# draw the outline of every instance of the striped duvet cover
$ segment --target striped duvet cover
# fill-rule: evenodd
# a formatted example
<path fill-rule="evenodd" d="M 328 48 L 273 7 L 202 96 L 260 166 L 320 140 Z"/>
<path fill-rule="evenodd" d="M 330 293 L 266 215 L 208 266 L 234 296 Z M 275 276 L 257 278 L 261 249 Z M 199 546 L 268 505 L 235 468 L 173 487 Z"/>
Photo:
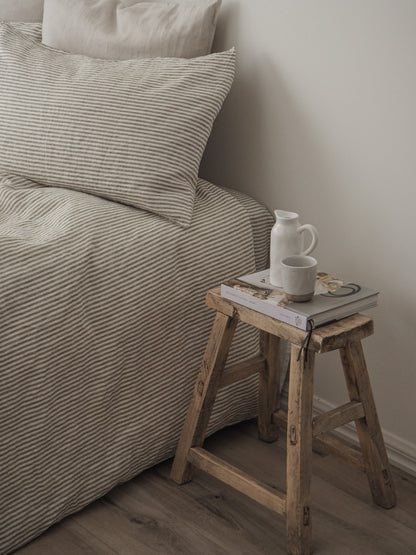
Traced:
<path fill-rule="evenodd" d="M 0 553 L 8 553 L 41 533 L 50 525 L 106 493 L 111 488 L 172 455 L 178 439 L 213 318 L 212 312 L 204 306 L 205 291 L 222 280 L 266 265 L 268 236 L 272 223 L 270 214 L 252 199 L 199 180 L 193 222 L 186 230 L 156 215 L 76 191 L 42 187 L 20 177 L 0 175 L 0 305 L 1 331 L 0 354 Z M 253 416 L 256 412 L 256 383 L 254 377 L 224 389 L 218 396 L 209 432 Z M 256 350 L 257 337 L 252 330 L 242 327 L 237 332 L 230 363 Z"/>

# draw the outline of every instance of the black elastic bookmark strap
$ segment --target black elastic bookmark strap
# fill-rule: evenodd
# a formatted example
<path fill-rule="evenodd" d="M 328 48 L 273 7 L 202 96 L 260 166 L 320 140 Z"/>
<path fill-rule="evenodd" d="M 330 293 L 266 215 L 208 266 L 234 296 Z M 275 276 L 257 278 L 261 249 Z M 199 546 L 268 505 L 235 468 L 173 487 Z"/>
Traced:
<path fill-rule="evenodd" d="M 305 352 L 305 356 L 304 358 L 305 364 L 307 362 L 308 350 L 311 337 L 314 327 L 314 323 L 312 319 L 308 321 L 308 332 L 303 341 L 301 345 L 301 347 L 298 354 L 297 361 L 299 361 L 301 357 L 303 351 Z"/>

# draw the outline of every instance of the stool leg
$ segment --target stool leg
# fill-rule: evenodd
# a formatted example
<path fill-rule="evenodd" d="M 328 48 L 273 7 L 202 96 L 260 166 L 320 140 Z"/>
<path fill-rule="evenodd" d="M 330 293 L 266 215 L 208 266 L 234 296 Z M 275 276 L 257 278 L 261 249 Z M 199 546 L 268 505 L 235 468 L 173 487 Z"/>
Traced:
<path fill-rule="evenodd" d="M 287 552 L 294 555 L 307 555 L 311 553 L 311 537 L 312 533 L 311 518 L 311 493 L 312 423 L 314 366 L 315 352 L 308 351 L 307 361 L 305 363 L 303 350 L 299 361 L 297 360 L 300 348 L 292 344 L 289 383 L 288 416 L 287 433 L 287 490 L 286 513 L 287 537 Z"/>
<path fill-rule="evenodd" d="M 237 319 L 217 312 L 208 342 L 201 368 L 196 382 L 193 394 L 176 452 L 171 472 L 171 479 L 177 483 L 182 484 L 192 479 L 192 466 L 187 459 L 189 448 L 197 446 L 201 446 L 203 443 L 220 381 L 237 323 Z"/>
<path fill-rule="evenodd" d="M 380 426 L 361 342 L 352 342 L 341 349 L 340 354 L 350 399 L 361 401 L 364 409 L 365 416 L 355 421 L 358 435 L 365 464 L 367 476 L 374 502 L 385 508 L 390 508 L 396 505 L 396 495 L 383 437 Z"/>
<path fill-rule="evenodd" d="M 279 409 L 280 405 L 280 338 L 266 332 L 260 331 L 260 350 L 266 360 L 265 370 L 259 374 L 259 402 L 258 425 L 258 434 L 260 439 L 266 442 L 273 442 L 277 440 L 279 435 L 279 428 L 277 424 L 273 423 L 273 413 Z"/>

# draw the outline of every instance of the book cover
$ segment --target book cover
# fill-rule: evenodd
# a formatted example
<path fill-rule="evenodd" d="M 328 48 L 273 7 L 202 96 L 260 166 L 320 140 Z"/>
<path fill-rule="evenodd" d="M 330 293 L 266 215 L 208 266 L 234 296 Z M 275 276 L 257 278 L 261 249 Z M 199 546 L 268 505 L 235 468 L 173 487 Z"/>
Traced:
<path fill-rule="evenodd" d="M 378 292 L 358 284 L 344 281 L 324 272 L 318 272 L 314 296 L 312 300 L 302 303 L 289 301 L 282 289 L 271 285 L 269 278 L 269 270 L 265 270 L 230 280 L 221 284 L 221 295 L 238 303 L 305 330 L 310 326 L 316 327 L 332 321 L 337 320 L 377 305 Z"/>

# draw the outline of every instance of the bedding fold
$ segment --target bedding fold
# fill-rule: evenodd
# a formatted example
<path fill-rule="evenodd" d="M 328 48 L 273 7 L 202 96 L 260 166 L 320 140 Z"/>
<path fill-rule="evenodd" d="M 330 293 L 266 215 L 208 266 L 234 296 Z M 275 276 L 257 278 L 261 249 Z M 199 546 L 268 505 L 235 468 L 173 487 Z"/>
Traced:
<path fill-rule="evenodd" d="M 0 520 L 0 553 L 7 553 L 44 531 L 47 527 L 106 493 L 113 487 L 173 454 L 182 426 L 214 314 L 204 304 L 205 291 L 226 279 L 256 270 L 251 222 L 248 209 L 237 195 L 198 179 L 193 222 L 186 230 L 155 214 L 70 189 L 39 186 L 24 178 L 11 175 L 0 176 L 0 307 L 2 338 L 0 345 L 0 457 L 1 477 Z M 209 431 L 255 416 L 257 403 L 255 377 L 223 389 L 216 403 Z M 240 327 L 229 362 L 251 355 L 257 347 L 257 335 L 251 329 Z M 256 233 L 264 239 L 263 253 L 267 251 L 266 241 L 272 220 L 266 209 L 247 199 L 261 215 Z"/>

